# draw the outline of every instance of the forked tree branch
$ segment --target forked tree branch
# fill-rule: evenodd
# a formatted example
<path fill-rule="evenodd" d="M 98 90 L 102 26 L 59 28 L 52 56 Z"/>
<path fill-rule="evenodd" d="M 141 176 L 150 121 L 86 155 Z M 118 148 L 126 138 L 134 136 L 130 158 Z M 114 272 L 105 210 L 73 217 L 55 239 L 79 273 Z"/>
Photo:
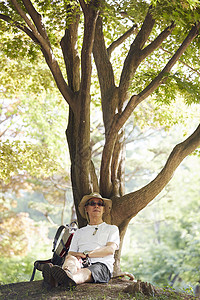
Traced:
<path fill-rule="evenodd" d="M 110 89 L 115 87 L 114 75 L 113 70 L 111 63 L 107 54 L 103 32 L 102 19 L 99 15 L 96 25 L 95 36 L 95 38 L 93 48 L 93 53 L 96 66 L 100 85 L 102 100 L 102 105 L 104 101 L 104 99 Z"/>
<path fill-rule="evenodd" d="M 18 13 L 26 23 L 32 31 L 34 33 L 36 32 L 35 28 L 33 24 L 30 19 L 29 19 L 24 11 L 21 7 L 16 0 L 11 0 L 12 3 Z"/>
<path fill-rule="evenodd" d="M 105 129 L 105 134 L 107 135 L 112 119 L 118 105 L 118 98 L 117 93 L 118 93 L 117 89 L 115 85 L 115 81 L 113 69 L 109 56 L 113 50 L 128 38 L 135 30 L 136 26 L 134 26 L 130 29 L 116 41 L 107 49 L 106 48 L 103 31 L 102 19 L 100 16 L 97 21 L 95 33 L 95 37 L 93 49 L 93 53 L 98 75 L 100 85 L 102 104 L 103 118 Z"/>
<path fill-rule="evenodd" d="M 133 48 L 132 51 L 132 55 L 128 54 L 127 59 L 125 62 L 124 67 L 126 63 L 128 66 L 129 64 L 129 74 L 127 69 L 126 72 L 126 77 L 122 76 L 120 82 L 119 91 L 120 97 L 119 95 L 120 100 L 122 103 L 127 100 L 125 96 L 123 99 L 121 95 L 126 95 L 127 91 L 128 90 L 125 90 L 125 85 L 123 82 L 123 80 L 127 79 L 127 82 L 130 82 L 130 80 L 141 62 L 143 60 L 148 56 L 161 45 L 164 40 L 170 35 L 175 26 L 173 22 L 170 26 L 169 26 L 158 35 L 158 37 L 147 46 L 140 50 L 139 48 L 138 50 Z M 138 54 L 136 56 L 135 52 L 136 53 Z M 128 88 L 127 84 L 126 88 Z M 131 67 L 132 64 L 132 69 Z M 130 53 L 131 54 L 131 50 Z"/>
<path fill-rule="evenodd" d="M 189 33 L 179 48 L 166 65 L 156 78 L 139 94 L 136 105 L 138 105 L 141 101 L 145 99 L 156 90 L 156 89 L 168 75 L 170 71 L 175 64 L 179 59 L 184 52 L 194 39 L 199 33 L 200 26 L 200 22 L 199 22 L 194 26 L 192 27 Z"/>
<path fill-rule="evenodd" d="M 84 13 L 86 10 L 86 6 L 87 8 L 85 1 L 83 0 L 79 0 L 79 2 Z"/>
<path fill-rule="evenodd" d="M 110 45 L 107 49 L 107 52 L 109 59 L 111 55 L 114 50 L 119 46 L 130 36 L 137 30 L 137 26 L 136 24 L 134 25 L 127 31 L 121 36 Z"/>
<path fill-rule="evenodd" d="M 110 130 L 106 138 L 106 141 L 103 149 L 101 162 L 100 175 L 100 190 L 102 195 L 107 195 L 107 197 L 111 197 L 112 193 L 111 167 L 112 161 L 112 157 L 114 149 L 118 134 L 118 131 L 115 130 L 115 126 L 117 123 L 119 115 L 117 114 L 116 114 L 113 119 Z M 106 173 L 106 179 L 105 177 L 104 173 L 105 175 Z"/>
<path fill-rule="evenodd" d="M 24 5 L 27 11 L 31 17 L 38 31 L 42 37 L 46 40 L 50 48 L 50 44 L 48 36 L 46 32 L 46 30 L 44 24 L 42 22 L 42 18 L 40 14 L 36 11 L 31 1 L 29 0 L 23 0 Z"/>
<path fill-rule="evenodd" d="M 29 19 L 24 11 L 16 0 L 11 0 L 15 8 L 18 13 L 26 23 L 30 29 L 32 33 L 32 35 L 30 33 L 27 29 L 22 31 L 26 32 L 34 40 L 38 41 L 39 42 L 41 49 L 41 50 L 50 69 L 57 85 L 60 91 L 64 98 L 68 103 L 75 112 L 76 105 L 77 104 L 72 101 L 73 95 L 73 94 L 71 90 L 68 86 L 63 76 L 60 68 L 56 59 L 55 58 L 45 31 L 41 21 L 39 25 L 37 24 L 43 34 L 41 35 L 40 33 L 30 19 Z M 34 16 L 35 19 L 36 14 L 32 6 L 28 0 L 24 0 L 29 7 L 30 8 L 31 6 L 31 11 L 32 17 Z M 19 26 L 15 26 L 17 27 L 21 29 Z M 35 39 L 33 37 L 34 35 Z"/>
<path fill-rule="evenodd" d="M 31 30 L 36 39 L 40 42 L 41 47 L 48 53 L 50 49 L 49 45 L 45 39 L 43 37 L 37 30 L 33 23 L 32 22 L 27 16 L 27 15 L 21 7 L 16 0 L 11 0 L 15 8 L 18 13 L 26 23 Z"/>
<path fill-rule="evenodd" d="M 9 17 L 5 15 L 1 14 L 0 15 L 0 19 L 4 20 L 5 21 L 10 24 L 10 25 L 19 29 L 25 33 L 36 43 L 40 45 L 40 42 L 38 40 L 29 28 L 25 26 L 20 24 L 19 22 L 15 21 L 14 21 Z"/>
<path fill-rule="evenodd" d="M 65 33 L 60 43 L 63 54 L 64 59 L 67 73 L 68 83 L 69 87 L 71 88 L 73 92 L 75 92 L 79 91 L 80 87 L 80 59 L 78 53 L 77 47 L 78 35 L 78 27 L 79 23 L 80 15 L 78 12 L 74 12 L 76 15 L 71 24 L 66 28 Z"/>
<path fill-rule="evenodd" d="M 179 62 L 183 65 L 190 69 L 192 71 L 200 76 L 200 72 L 196 69 L 192 67 L 191 66 L 180 59 L 179 58 Z M 165 49 L 161 46 L 159 48 L 164 52 L 170 55 L 171 55 L 173 54 L 169 51 Z"/>
<path fill-rule="evenodd" d="M 80 93 L 86 94 L 89 96 L 90 87 L 91 81 L 91 68 L 92 70 L 91 62 L 91 58 L 94 40 L 94 38 L 96 23 L 99 13 L 99 9 L 100 1 L 96 1 L 96 7 L 91 0 L 90 4 L 89 4 L 85 6 L 82 2 L 84 2 L 85 1 L 80 1 L 80 3 L 82 3 L 84 11 L 84 32 L 82 48 L 81 53 L 81 78 Z"/>
<path fill-rule="evenodd" d="M 115 198 L 116 204 L 112 211 L 113 211 L 112 217 L 120 223 L 118 225 L 126 218 L 129 220 L 133 217 L 158 195 L 169 182 L 173 176 L 174 172 L 184 159 L 186 157 L 197 149 L 200 145 L 200 125 L 198 125 L 197 129 L 184 141 L 179 144 L 175 146 L 168 159 L 165 165 L 161 171 L 154 180 L 153 180 L 148 184 L 135 192 L 130 193 L 123 196 L 119 198 Z M 117 218 L 114 217 L 117 215 Z"/>
<path fill-rule="evenodd" d="M 141 93 L 137 95 L 133 95 L 130 99 L 126 107 L 123 112 L 120 116 L 118 120 L 118 125 L 116 129 L 119 130 L 124 124 L 138 104 L 140 103 L 155 91 L 169 74 L 170 71 L 175 64 L 179 59 L 186 49 L 191 43 L 196 36 L 198 35 L 200 27 L 200 21 L 197 25 L 193 26 L 189 33 L 179 48 L 160 73 L 158 75 Z"/>
<path fill-rule="evenodd" d="M 146 58 L 146 57 L 159 47 L 162 43 L 171 33 L 175 27 L 176 25 L 173 23 L 169 26 L 159 34 L 157 38 L 153 41 L 141 51 L 142 55 L 142 59 Z"/>
<path fill-rule="evenodd" d="M 151 9 L 150 9 L 147 14 L 144 21 L 142 26 L 135 39 L 131 45 L 127 56 L 124 62 L 123 68 L 121 74 L 119 86 L 119 97 L 122 107 L 122 105 L 126 99 L 127 101 L 127 95 L 130 84 L 130 82 L 137 68 L 141 62 L 142 60 L 141 52 L 144 45 L 148 39 L 151 32 L 154 26 L 155 22 L 151 14 Z"/>
<path fill-rule="evenodd" d="M 116 114 L 111 126 L 109 134 L 108 134 L 102 155 L 101 176 L 101 186 L 106 188 L 110 189 L 111 185 L 110 169 L 113 151 L 114 147 L 117 137 L 119 131 L 124 125 L 137 105 L 145 99 L 156 90 L 156 89 L 168 75 L 169 72 L 174 65 L 192 41 L 198 34 L 200 26 L 199 22 L 195 27 L 194 25 L 185 39 L 182 44 L 164 68 L 159 74 L 140 94 L 132 96 L 123 112 L 120 114 Z M 107 184 L 104 179 L 103 174 L 109 174 L 108 179 Z"/>

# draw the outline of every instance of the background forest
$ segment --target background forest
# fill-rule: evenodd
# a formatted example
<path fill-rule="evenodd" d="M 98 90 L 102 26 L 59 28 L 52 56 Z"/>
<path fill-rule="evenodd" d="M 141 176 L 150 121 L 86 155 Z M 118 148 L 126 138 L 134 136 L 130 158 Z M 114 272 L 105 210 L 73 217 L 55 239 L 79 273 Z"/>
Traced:
<path fill-rule="evenodd" d="M 49 70 L 37 48 L 32 46 L 28 39 L 14 29 L 8 33 L 1 22 L 0 67 L 1 71 L 0 78 L 0 209 L 0 283 L 3 284 L 30 280 L 34 260 L 51 258 L 52 241 L 58 225 L 70 223 L 75 217 L 70 179 L 70 162 L 66 139 L 68 108 L 56 87 Z M 129 224 L 122 250 L 121 265 L 122 271 L 132 272 L 135 277 L 161 287 L 168 286 L 179 289 L 188 289 L 192 292 L 200 281 L 200 211 L 200 169 L 199 150 L 188 156 L 178 168 L 173 178 L 163 191 L 145 208 L 135 216 Z M 125 173 L 126 193 L 139 189 L 152 180 L 162 167 L 174 146 L 194 131 L 199 121 L 200 108 L 199 99 L 199 73 L 182 66 L 177 69 L 177 78 L 183 72 L 185 77 L 194 78 L 194 85 L 186 86 L 184 82 L 179 82 L 179 92 L 172 80 L 162 92 L 158 91 L 137 107 L 127 122 L 125 130 L 127 163 Z M 93 70 L 91 93 L 92 98 L 91 109 L 91 143 L 92 155 L 98 174 L 104 142 L 99 92 L 96 70 Z M 113 56 L 112 61 L 117 75 L 121 71 L 117 69 L 126 52 L 127 40 Z M 136 77 L 135 86 L 140 90 L 140 79 L 142 75 L 147 81 L 154 76 L 142 69 Z M 111 29 L 107 23 L 107 38 L 112 40 Z M 53 43 L 57 44 L 63 33 L 59 37 L 51 36 Z M 161 63 L 158 54 L 154 57 L 157 64 Z M 60 52 L 56 54 L 63 69 Z M 35 279 L 41 279 L 41 275 L 38 271 Z M 147 59 L 147 65 L 151 63 Z M 196 99 L 191 98 L 195 94 Z"/>

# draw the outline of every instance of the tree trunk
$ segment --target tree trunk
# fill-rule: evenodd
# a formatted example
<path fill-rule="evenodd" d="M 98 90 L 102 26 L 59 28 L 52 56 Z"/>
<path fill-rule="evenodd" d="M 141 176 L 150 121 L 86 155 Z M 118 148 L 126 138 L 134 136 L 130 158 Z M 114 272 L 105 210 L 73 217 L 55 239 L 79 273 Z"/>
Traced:
<path fill-rule="evenodd" d="M 115 261 L 113 275 L 116 276 L 121 273 L 120 261 L 121 255 L 122 250 L 123 242 L 128 225 L 130 220 L 126 220 L 121 224 L 117 227 L 119 227 L 120 239 L 120 245 L 118 250 L 116 251 L 115 256 Z"/>

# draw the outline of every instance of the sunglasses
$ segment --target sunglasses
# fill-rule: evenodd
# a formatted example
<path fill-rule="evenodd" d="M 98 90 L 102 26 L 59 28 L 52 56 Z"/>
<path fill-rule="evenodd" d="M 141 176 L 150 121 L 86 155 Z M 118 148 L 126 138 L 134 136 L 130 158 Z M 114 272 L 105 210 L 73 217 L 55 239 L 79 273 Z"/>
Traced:
<path fill-rule="evenodd" d="M 89 206 L 87 205 L 92 206 L 97 206 L 95 205 L 101 206 L 105 206 L 104 202 L 100 201 L 96 202 L 92 200 L 93 201 L 89 201 L 88 204 L 87 202 L 85 206 Z"/>

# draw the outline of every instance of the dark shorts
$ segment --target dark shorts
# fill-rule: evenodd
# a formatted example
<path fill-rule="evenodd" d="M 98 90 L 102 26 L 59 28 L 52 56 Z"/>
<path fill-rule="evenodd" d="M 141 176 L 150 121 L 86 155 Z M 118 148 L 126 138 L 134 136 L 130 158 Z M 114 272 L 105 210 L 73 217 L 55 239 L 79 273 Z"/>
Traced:
<path fill-rule="evenodd" d="M 108 268 L 105 264 L 99 262 L 91 264 L 89 267 L 86 267 L 91 271 L 94 283 L 108 283 L 111 277 L 111 274 Z"/>

